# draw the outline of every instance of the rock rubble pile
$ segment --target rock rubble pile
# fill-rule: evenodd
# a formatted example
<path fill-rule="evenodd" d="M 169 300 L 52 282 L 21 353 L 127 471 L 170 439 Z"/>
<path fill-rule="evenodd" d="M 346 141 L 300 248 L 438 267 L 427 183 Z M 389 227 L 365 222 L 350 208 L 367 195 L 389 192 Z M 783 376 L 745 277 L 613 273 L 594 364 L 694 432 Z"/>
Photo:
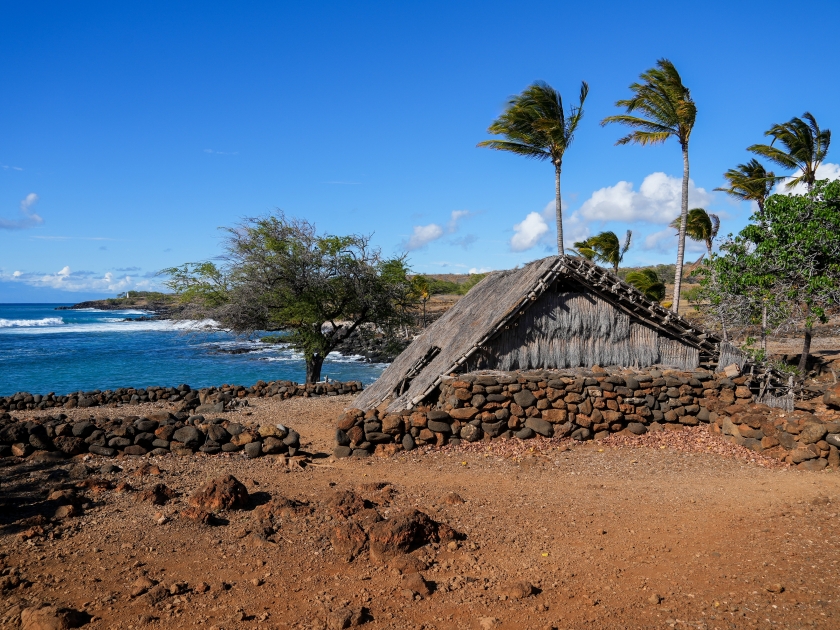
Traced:
<path fill-rule="evenodd" d="M 462 374 L 445 379 L 430 406 L 395 413 L 350 409 L 338 419 L 335 453 L 336 457 L 363 457 L 374 453 L 386 455 L 424 445 L 439 446 L 494 439 L 569 438 L 580 441 L 603 438 L 614 433 L 641 435 L 650 431 L 662 431 L 677 425 L 692 426 L 704 423 L 733 442 L 810 470 L 840 465 L 840 414 L 825 408 L 819 417 L 807 410 L 788 412 L 755 403 L 748 375 L 733 378 L 704 371 L 686 372 L 653 370 L 611 372 L 596 368 L 518 372 L 485 372 Z M 840 391 L 836 392 L 836 407 L 840 408 Z"/>
<path fill-rule="evenodd" d="M 249 387 L 238 385 L 226 385 L 196 390 L 185 384 L 175 387 L 121 388 L 113 390 L 97 390 L 59 395 L 52 393 L 43 395 L 20 392 L 10 396 L 0 398 L 0 412 L 62 408 L 66 409 L 105 406 L 119 406 L 164 401 L 171 404 L 177 404 L 177 411 L 196 411 L 200 413 L 218 413 L 235 401 L 240 401 L 249 397 L 276 397 L 289 398 L 294 397 L 331 396 L 356 393 L 364 388 L 360 381 L 301 384 L 292 381 L 278 380 L 268 382 L 260 381 Z"/>
<path fill-rule="evenodd" d="M 141 456 L 171 454 L 190 455 L 196 452 L 211 454 L 242 451 L 251 459 L 266 454 L 278 454 L 295 455 L 300 445 L 300 437 L 297 432 L 282 425 L 266 425 L 244 424 L 220 418 L 206 418 L 201 415 L 190 416 L 182 412 L 174 415 L 164 410 L 143 417 L 133 416 L 72 421 L 63 414 L 27 421 L 14 418 L 7 413 L 0 415 L 0 456 L 27 457 L 38 451 L 52 452 L 60 456 L 69 457 L 87 452 L 101 456 L 112 457 L 119 454 Z"/>

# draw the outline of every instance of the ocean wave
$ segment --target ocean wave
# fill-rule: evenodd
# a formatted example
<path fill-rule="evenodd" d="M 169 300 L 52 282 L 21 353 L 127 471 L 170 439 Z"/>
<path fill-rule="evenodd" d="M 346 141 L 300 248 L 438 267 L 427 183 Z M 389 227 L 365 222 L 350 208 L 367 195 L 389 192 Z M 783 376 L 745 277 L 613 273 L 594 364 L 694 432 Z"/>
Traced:
<path fill-rule="evenodd" d="M 197 332 L 220 330 L 218 322 L 211 319 L 196 321 L 178 321 L 166 320 L 144 321 L 97 321 L 90 323 L 80 323 L 64 324 L 60 318 L 44 318 L 46 319 L 54 320 L 63 325 L 52 324 L 28 325 L 16 327 L 3 327 L 2 322 L 9 321 L 37 321 L 35 320 L 0 320 L 0 327 L 5 333 L 26 334 L 77 333 L 110 332 L 139 332 L 162 331 Z"/>
<path fill-rule="evenodd" d="M 80 309 L 69 309 L 73 312 L 105 313 L 115 313 L 129 315 L 144 315 L 153 314 L 153 311 L 137 309 L 108 309 L 86 308 Z"/>
<path fill-rule="evenodd" d="M 53 318 L 31 319 L 4 319 L 0 318 L 0 328 L 22 328 L 41 327 L 60 326 L 64 325 L 64 320 L 59 317 L 51 317 Z"/>

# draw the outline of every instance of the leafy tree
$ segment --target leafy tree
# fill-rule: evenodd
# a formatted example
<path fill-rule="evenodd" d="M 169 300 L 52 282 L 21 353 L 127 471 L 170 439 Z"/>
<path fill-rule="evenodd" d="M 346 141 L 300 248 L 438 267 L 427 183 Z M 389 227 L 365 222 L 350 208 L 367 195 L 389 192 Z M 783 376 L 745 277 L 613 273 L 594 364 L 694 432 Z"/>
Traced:
<path fill-rule="evenodd" d="M 688 211 L 685 231 L 685 235 L 689 238 L 698 242 L 702 242 L 706 245 L 709 258 L 712 254 L 713 243 L 718 233 L 720 225 L 720 218 L 715 214 L 708 213 L 704 208 L 695 208 Z M 669 226 L 675 229 L 680 230 L 681 219 L 677 218 Z"/>
<path fill-rule="evenodd" d="M 804 374 L 810 350 L 813 323 L 827 321 L 827 308 L 840 302 L 840 181 L 817 181 L 807 195 L 773 195 L 767 199 L 763 215 L 753 215 L 753 222 L 721 248 L 723 255 L 713 259 L 711 266 L 715 281 L 705 283 L 712 301 L 730 308 L 741 304 L 748 320 L 754 320 L 762 305 L 767 305 L 769 312 L 764 311 L 761 317 L 776 322 L 779 328 L 802 322 L 805 329 L 799 369 Z"/>
<path fill-rule="evenodd" d="M 161 271 L 170 277 L 167 283 L 188 306 L 181 317 L 190 318 L 211 317 L 233 332 L 248 335 L 263 331 L 287 331 L 286 341 L 305 356 L 307 383 L 319 381 L 324 358 L 344 339 L 364 324 L 374 324 L 388 328 L 408 321 L 407 310 L 414 302 L 404 258 L 384 258 L 379 251 L 370 247 L 368 237 L 356 235 L 340 236 L 318 234 L 313 224 L 305 220 L 287 218 L 281 211 L 268 216 L 248 219 L 227 230 L 225 254 L 220 265 L 211 262 L 191 263 Z"/>
<path fill-rule="evenodd" d="M 644 145 L 665 143 L 671 136 L 680 142 L 683 158 L 682 204 L 676 267 L 674 297 L 672 309 L 678 313 L 685 244 L 685 233 L 688 208 L 689 174 L 689 140 L 695 122 L 697 110 L 688 88 L 683 85 L 681 77 L 672 62 L 666 59 L 659 59 L 656 67 L 648 70 L 641 75 L 641 83 L 632 83 L 630 88 L 634 95 L 630 98 L 617 101 L 616 106 L 626 108 L 626 114 L 606 117 L 600 124 L 619 123 L 636 129 L 617 141 L 618 145 L 633 143 Z"/>
<path fill-rule="evenodd" d="M 556 217 L 558 253 L 563 254 L 563 237 L 561 195 L 561 173 L 564 154 L 571 144 L 583 114 L 583 105 L 588 93 L 588 84 L 582 81 L 578 105 L 567 112 L 564 108 L 561 95 L 547 83 L 535 82 L 520 94 L 511 98 L 505 111 L 487 130 L 491 134 L 504 136 L 507 140 L 488 140 L 480 142 L 477 146 L 514 153 L 538 160 L 550 160 L 555 167 Z"/>
<path fill-rule="evenodd" d="M 785 168 L 800 171 L 799 175 L 786 184 L 788 190 L 803 182 L 810 192 L 816 182 L 816 170 L 825 158 L 830 144 L 831 134 L 829 129 L 821 130 L 812 114 L 808 112 L 802 115 L 805 120 L 795 117 L 786 123 L 774 125 L 764 134 L 773 138 L 770 145 L 751 145 L 748 150 L 764 157 Z M 773 145 L 778 142 L 785 150 Z"/>
<path fill-rule="evenodd" d="M 613 231 L 605 231 L 579 242 L 574 243 L 575 252 L 585 258 L 612 265 L 615 274 L 619 265 L 630 246 L 632 231 L 628 229 L 623 245 Z"/>
<path fill-rule="evenodd" d="M 644 294 L 649 299 L 659 302 L 664 298 L 666 291 L 666 286 L 659 278 L 656 272 L 650 268 L 644 268 L 644 269 L 629 271 L 626 276 L 626 281 Z"/>
<path fill-rule="evenodd" d="M 411 287 L 413 295 L 415 296 L 422 305 L 423 328 L 425 328 L 426 324 L 426 304 L 431 297 L 431 290 L 428 279 L 424 276 L 418 275 L 411 278 Z"/>
<path fill-rule="evenodd" d="M 737 199 L 756 202 L 759 210 L 758 214 L 759 222 L 763 222 L 765 203 L 775 184 L 780 178 L 775 176 L 773 172 L 766 170 L 763 164 L 753 158 L 746 164 L 740 164 L 734 169 L 729 169 L 724 175 L 730 187 L 722 187 L 714 189 L 724 192 Z M 766 355 L 767 350 L 766 346 L 768 317 L 768 294 L 762 302 L 761 333 L 761 350 Z M 726 330 L 725 323 L 722 319 L 724 327 L 724 337 L 726 340 Z"/>
<path fill-rule="evenodd" d="M 745 201 L 755 201 L 759 207 L 759 211 L 763 213 L 765 203 L 775 184 L 780 179 L 771 171 L 767 171 L 762 163 L 753 158 L 746 164 L 740 164 L 734 169 L 729 169 L 724 175 L 729 187 L 719 187 L 714 190 L 724 192 L 737 199 Z"/>

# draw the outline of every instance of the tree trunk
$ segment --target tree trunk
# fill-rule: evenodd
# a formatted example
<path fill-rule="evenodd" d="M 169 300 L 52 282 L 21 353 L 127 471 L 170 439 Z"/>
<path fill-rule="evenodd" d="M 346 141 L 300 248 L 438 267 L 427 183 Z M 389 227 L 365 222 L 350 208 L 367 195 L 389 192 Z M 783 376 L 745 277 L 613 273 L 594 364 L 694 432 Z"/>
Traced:
<path fill-rule="evenodd" d="M 306 383 L 309 384 L 318 382 L 321 378 L 321 371 L 324 360 L 323 356 L 319 354 L 315 354 L 311 357 L 306 359 Z"/>
<path fill-rule="evenodd" d="M 765 301 L 762 305 L 762 314 L 761 337 L 761 347 L 765 360 L 767 356 L 767 306 Z"/>
<path fill-rule="evenodd" d="M 806 372 L 808 358 L 810 350 L 812 335 L 812 328 L 809 322 L 810 312 L 810 305 L 806 303 L 805 308 L 805 330 L 803 348 L 798 368 L 801 374 L 804 376 Z"/>
<path fill-rule="evenodd" d="M 798 368 L 803 375 L 805 374 L 807 367 L 807 363 L 810 351 L 812 335 L 811 326 L 806 324 L 805 331 L 802 354 L 799 363 Z"/>
<path fill-rule="evenodd" d="M 561 187 L 561 164 L 555 164 L 556 211 L 556 219 L 557 237 L 558 255 L 563 255 L 564 253 L 562 214 Z"/>
<path fill-rule="evenodd" d="M 683 146 L 683 153 L 684 171 L 682 185 L 682 198 L 681 219 L 678 243 L 678 249 L 675 273 L 675 284 L 672 310 L 675 314 L 679 312 L 679 305 L 685 246 L 686 229 L 688 209 L 689 175 L 689 166 L 688 147 L 687 144 Z"/>

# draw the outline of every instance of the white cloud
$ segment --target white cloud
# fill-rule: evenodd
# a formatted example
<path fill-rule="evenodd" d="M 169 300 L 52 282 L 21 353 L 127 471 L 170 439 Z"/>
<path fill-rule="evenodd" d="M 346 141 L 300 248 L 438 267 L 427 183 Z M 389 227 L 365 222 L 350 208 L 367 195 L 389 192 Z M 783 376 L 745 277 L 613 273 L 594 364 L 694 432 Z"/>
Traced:
<path fill-rule="evenodd" d="M 472 215 L 473 213 L 467 210 L 456 210 L 451 212 L 450 220 L 447 225 L 447 232 L 451 234 L 455 232 L 458 227 L 458 223 L 461 219 L 466 218 Z"/>
<path fill-rule="evenodd" d="M 556 245 L 556 203 L 553 198 L 543 208 L 540 212 L 530 212 L 524 220 L 513 227 L 515 233 L 510 242 L 511 250 L 517 252 L 524 251 L 540 245 L 545 246 L 548 252 L 553 253 Z M 570 247 L 574 240 L 580 240 L 588 235 L 588 229 L 585 225 L 581 225 L 581 220 L 574 215 L 567 216 L 568 204 L 566 200 L 562 198 L 561 205 L 563 212 L 563 223 L 565 246 Z"/>
<path fill-rule="evenodd" d="M 457 232 L 461 220 L 474 215 L 473 212 L 466 210 L 455 210 L 450 213 L 450 218 L 445 228 L 435 222 L 427 225 L 414 226 L 412 233 L 408 241 L 403 243 L 403 247 L 408 251 L 420 249 L 432 242 L 439 239 L 445 234 L 452 234 Z M 451 244 L 467 248 L 477 239 L 474 235 L 469 235 L 460 239 L 454 240 Z"/>
<path fill-rule="evenodd" d="M 807 193 L 807 188 L 804 184 L 800 183 L 791 189 L 786 189 L 786 184 L 802 174 L 800 171 L 794 175 L 779 181 L 773 191 L 774 194 L 801 195 Z M 816 171 L 816 180 L 822 180 L 826 179 L 831 180 L 840 179 L 840 165 L 832 163 L 821 163 Z"/>
<path fill-rule="evenodd" d="M 468 273 L 472 275 L 473 274 L 479 274 L 488 273 L 493 270 L 491 269 L 486 267 L 476 268 L 474 267 L 469 269 Z"/>
<path fill-rule="evenodd" d="M 32 208 L 39 200 L 38 194 L 30 193 L 20 202 L 20 211 L 24 218 L 17 220 L 12 220 L 0 218 L 0 229 L 14 230 L 30 228 L 43 223 L 43 218 L 31 210 Z"/>
<path fill-rule="evenodd" d="M 411 237 L 404 246 L 407 251 L 411 251 L 419 249 L 438 239 L 444 235 L 444 229 L 438 224 L 433 223 L 425 226 L 414 226 Z"/>
<path fill-rule="evenodd" d="M 537 212 L 530 212 L 523 221 L 513 226 L 514 234 L 510 242 L 511 249 L 515 252 L 519 252 L 527 250 L 544 242 L 545 238 L 549 235 L 549 228 L 543 215 Z"/>
<path fill-rule="evenodd" d="M 0 269 L 0 281 L 19 282 L 33 287 L 57 289 L 70 292 L 89 291 L 116 292 L 127 290 L 145 290 L 157 288 L 151 280 L 138 280 L 129 275 L 115 276 L 111 271 L 101 275 L 86 271 L 73 272 L 69 266 L 65 266 L 55 273 L 31 273 L 15 271 L 11 274 L 4 273 Z"/>
<path fill-rule="evenodd" d="M 652 251 L 663 254 L 676 254 L 678 243 L 678 234 L 676 230 L 671 227 L 648 234 L 644 239 L 641 249 L 647 251 Z M 705 242 L 695 241 L 686 237 L 686 253 L 703 253 L 707 252 Z"/>
<path fill-rule="evenodd" d="M 631 182 L 621 181 L 615 185 L 596 190 L 574 214 L 585 220 L 594 221 L 614 221 L 635 222 L 642 221 L 661 224 L 668 224 L 681 213 L 681 178 L 671 177 L 660 171 L 646 176 L 637 192 Z M 712 195 L 704 189 L 695 186 L 693 181 L 689 179 L 689 207 L 705 207 L 712 203 L 713 199 Z"/>

